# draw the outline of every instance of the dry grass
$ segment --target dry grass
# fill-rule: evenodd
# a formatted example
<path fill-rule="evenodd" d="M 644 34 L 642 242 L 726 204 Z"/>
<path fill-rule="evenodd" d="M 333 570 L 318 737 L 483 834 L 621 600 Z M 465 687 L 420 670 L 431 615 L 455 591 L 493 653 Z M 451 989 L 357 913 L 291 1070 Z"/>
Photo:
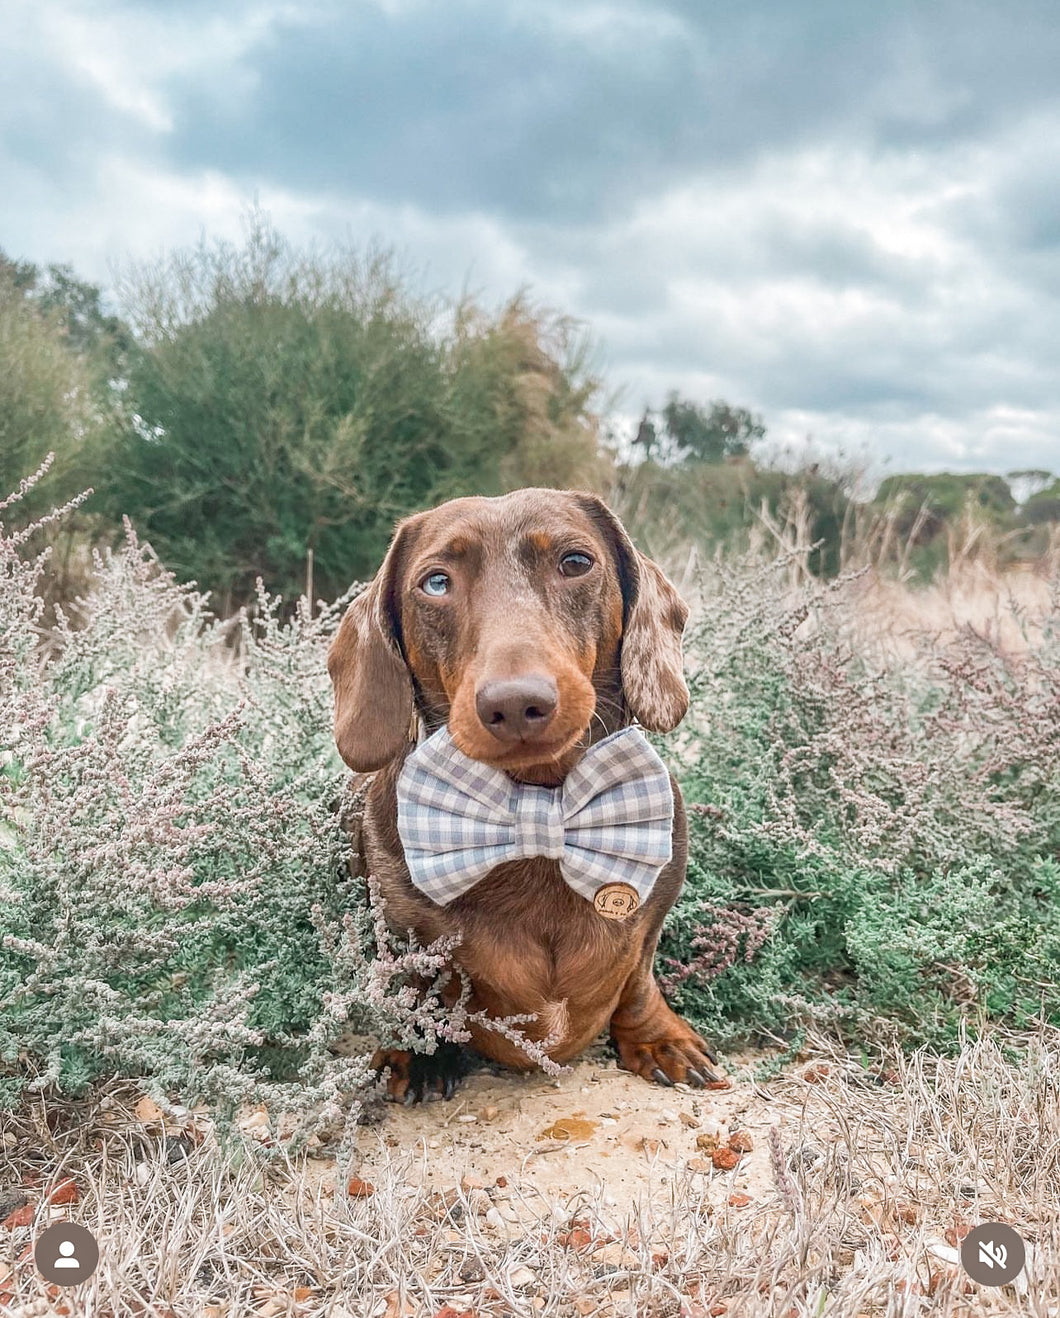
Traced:
<path fill-rule="evenodd" d="M 935 648 L 945 648 L 963 631 L 969 631 L 1007 655 L 1020 654 L 1040 642 L 1043 624 L 1056 612 L 1060 574 L 1042 567 L 1018 566 L 1002 570 L 974 559 L 947 573 L 929 587 L 913 591 L 892 578 L 873 573 L 865 582 L 860 626 L 863 636 L 899 657 L 909 658 L 922 649 L 926 637 Z"/>
<path fill-rule="evenodd" d="M 1044 1030 L 1035 1038 L 972 1041 L 952 1060 L 896 1053 L 874 1069 L 823 1048 L 764 1084 L 736 1079 L 769 1105 L 769 1177 L 747 1205 L 729 1204 L 733 1175 L 652 1161 L 636 1194 L 619 1199 L 600 1183 L 579 1185 L 574 1171 L 568 1195 L 544 1197 L 516 1174 L 501 1186 L 454 1185 L 443 1194 L 429 1182 L 421 1150 L 411 1149 L 372 1169 L 374 1193 L 352 1198 L 327 1159 L 267 1160 L 254 1140 L 243 1137 L 225 1151 L 201 1115 L 145 1122 L 134 1090 L 114 1087 L 85 1106 L 40 1104 L 5 1122 L 0 1174 L 3 1192 L 23 1190 L 37 1210 L 33 1224 L 0 1231 L 0 1295 L 9 1314 L 176 1315 L 181 1318 L 231 1318 L 235 1315 L 517 1315 L 709 1315 L 851 1315 L 1054 1314 L 1060 1304 L 1060 1033 Z M 100 1270 L 87 1286 L 52 1297 L 25 1257 L 36 1230 L 66 1214 L 88 1226 L 104 1244 Z M 1001 1218 L 1014 1223 L 1030 1244 L 1027 1274 L 1004 1290 L 976 1289 L 955 1264 L 958 1235 L 970 1224 Z M 48 1189 L 72 1176 L 81 1193 L 77 1205 L 47 1208 Z M 424 1132 L 440 1130 L 445 1108 L 423 1109 Z"/>

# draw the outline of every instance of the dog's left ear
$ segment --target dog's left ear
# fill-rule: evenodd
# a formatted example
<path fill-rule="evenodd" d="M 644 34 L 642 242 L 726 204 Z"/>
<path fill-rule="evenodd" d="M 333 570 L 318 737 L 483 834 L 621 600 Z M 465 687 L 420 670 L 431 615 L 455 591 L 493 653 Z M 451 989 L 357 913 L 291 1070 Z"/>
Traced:
<path fill-rule="evenodd" d="M 620 665 L 623 691 L 628 708 L 641 725 L 650 731 L 665 732 L 677 727 L 687 711 L 690 698 L 683 674 L 681 640 L 689 609 L 675 588 L 656 564 L 636 549 L 617 516 L 595 495 L 579 494 L 576 501 L 593 519 L 612 546 L 622 586 L 624 617 Z"/>

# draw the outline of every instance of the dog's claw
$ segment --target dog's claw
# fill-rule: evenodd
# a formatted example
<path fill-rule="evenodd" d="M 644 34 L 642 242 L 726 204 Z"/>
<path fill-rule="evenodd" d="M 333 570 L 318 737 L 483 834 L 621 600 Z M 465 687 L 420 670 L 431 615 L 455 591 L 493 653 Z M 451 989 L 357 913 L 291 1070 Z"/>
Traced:
<path fill-rule="evenodd" d="M 672 1087 L 673 1082 L 660 1067 L 656 1067 L 652 1073 L 652 1078 L 658 1083 L 668 1087 Z"/>

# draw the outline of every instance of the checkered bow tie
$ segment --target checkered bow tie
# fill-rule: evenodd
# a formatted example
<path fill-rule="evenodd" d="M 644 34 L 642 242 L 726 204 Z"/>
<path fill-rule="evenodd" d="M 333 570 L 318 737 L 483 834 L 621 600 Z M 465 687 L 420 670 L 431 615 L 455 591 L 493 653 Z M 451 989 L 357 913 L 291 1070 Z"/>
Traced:
<path fill-rule="evenodd" d="M 500 863 L 530 856 L 558 860 L 563 878 L 572 889 L 606 913 L 598 894 L 611 884 L 630 885 L 629 911 L 648 896 L 661 869 L 671 859 L 674 801 L 667 769 L 640 731 L 629 726 L 590 746 L 559 788 L 514 783 L 504 772 L 463 755 L 444 727 L 420 744 L 407 758 L 397 781 L 398 827 L 413 884 L 435 902 L 444 906 L 472 887 Z"/>

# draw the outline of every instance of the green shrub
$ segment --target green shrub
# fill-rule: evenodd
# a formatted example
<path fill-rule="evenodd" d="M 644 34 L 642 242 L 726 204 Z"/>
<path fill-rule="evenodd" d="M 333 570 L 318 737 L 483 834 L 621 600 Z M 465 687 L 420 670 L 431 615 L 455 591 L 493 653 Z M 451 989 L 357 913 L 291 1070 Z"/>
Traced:
<path fill-rule="evenodd" d="M 884 478 L 869 508 L 888 529 L 887 537 L 892 551 L 918 582 L 930 581 L 979 541 L 979 549 L 1007 561 L 1018 554 L 1011 536 L 1019 524 L 1015 499 L 1005 478 L 987 473 L 910 473 Z"/>
<path fill-rule="evenodd" d="M 243 616 L 226 627 L 209 620 L 201 595 L 176 585 L 130 531 L 123 549 L 97 557 L 92 586 L 72 627 L 61 614 L 54 653 L 42 661 L 34 628 L 40 605 L 32 592 L 42 564 L 20 557 L 17 539 L 0 538 L 0 1097 L 11 1104 L 26 1083 L 74 1092 L 104 1073 L 150 1076 L 155 1090 L 233 1103 L 248 1097 L 297 1097 L 290 1081 L 301 1069 L 307 1094 L 317 1101 L 363 1081 L 363 1065 L 332 1059 L 325 999 L 333 974 L 320 940 L 323 925 L 341 929 L 350 912 L 363 932 L 363 908 L 341 877 L 345 846 L 334 807 L 342 776 L 331 749 L 321 662 L 333 613 L 277 624 L 273 600 L 263 599 L 255 623 Z"/>
<path fill-rule="evenodd" d="M 708 587 L 709 605 L 690 636 L 693 720 L 675 747 L 693 824 L 689 882 L 661 945 L 661 967 L 678 1003 L 708 1032 L 729 1039 L 748 1032 L 783 1038 L 812 1019 L 827 1019 L 860 1039 L 884 1026 L 911 1041 L 952 1041 L 964 1016 L 1024 1023 L 1041 1014 L 1060 1020 L 1060 916 L 1057 851 L 1060 841 L 1060 638 L 1052 624 L 1041 643 L 1015 659 L 968 630 L 944 650 L 924 638 L 920 654 L 896 658 L 867 653 L 858 636 L 860 577 L 792 589 L 783 565 L 724 570 Z"/>
<path fill-rule="evenodd" d="M 258 218 L 244 247 L 205 246 L 131 275 L 123 293 L 138 340 L 129 357 L 124 423 L 96 502 L 113 522 L 128 514 L 170 569 L 214 593 L 223 612 L 253 597 L 256 577 L 291 599 L 306 589 L 308 552 L 312 550 L 314 593 L 330 598 L 344 591 L 352 576 L 368 577 L 379 563 L 398 518 L 452 496 L 471 493 L 495 494 L 521 484 L 594 484 L 600 467 L 591 403 L 598 387 L 572 324 L 537 312 L 519 297 L 493 317 L 467 303 L 454 309 L 409 291 L 384 255 L 299 254 Z"/>
<path fill-rule="evenodd" d="M 1021 525 L 1036 526 L 1043 524 L 1060 524 L 1060 480 L 1053 480 L 1047 486 L 1028 497 L 1020 509 L 1019 518 Z"/>
<path fill-rule="evenodd" d="M 80 491 L 102 435 L 103 414 L 93 372 L 86 356 L 71 349 L 69 325 L 61 309 L 36 293 L 37 271 L 31 266 L 15 266 L 0 255 L 0 493 L 10 491 L 50 453 L 55 455 L 50 491 L 52 499 L 62 502 Z M 52 503 L 43 501 L 36 490 L 27 490 L 27 497 L 11 509 L 8 518 L 27 522 L 47 511 Z"/>
<path fill-rule="evenodd" d="M 716 462 L 689 461 L 666 467 L 651 460 L 618 471 L 614 496 L 626 523 L 642 545 L 656 556 L 665 558 L 683 546 L 694 544 L 709 556 L 720 551 L 733 555 L 745 550 L 753 540 L 765 540 L 775 553 L 777 545 L 769 524 L 781 531 L 794 531 L 806 540 L 808 569 L 819 575 L 833 576 L 839 571 L 843 527 L 850 499 L 840 480 L 811 469 L 793 472 L 758 464 L 745 455 Z"/>

